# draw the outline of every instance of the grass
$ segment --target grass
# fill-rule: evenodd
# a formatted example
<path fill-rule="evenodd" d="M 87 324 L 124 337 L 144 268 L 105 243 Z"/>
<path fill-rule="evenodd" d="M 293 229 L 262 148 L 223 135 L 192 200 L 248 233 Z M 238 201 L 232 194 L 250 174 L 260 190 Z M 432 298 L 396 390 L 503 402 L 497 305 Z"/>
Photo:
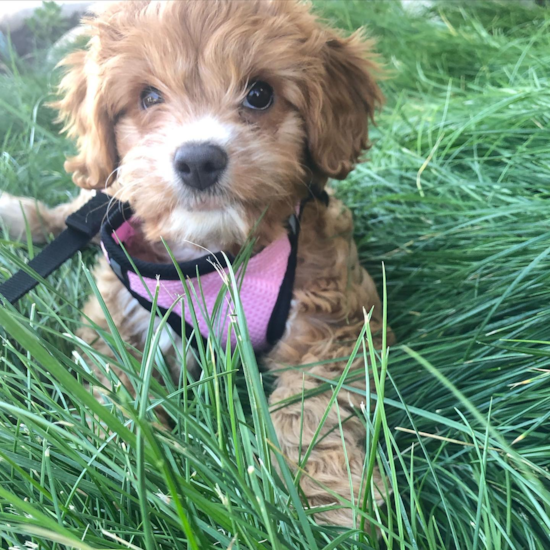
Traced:
<path fill-rule="evenodd" d="M 447 2 L 419 14 L 405 12 L 397 2 L 333 1 L 316 2 L 322 14 L 348 30 L 367 24 L 390 73 L 383 85 L 388 101 L 375 129 L 369 159 L 336 189 L 354 212 L 361 259 L 385 290 L 388 320 L 399 339 L 390 352 L 365 352 L 361 340 L 355 350 L 373 363 L 375 390 L 364 399 L 377 405 L 372 414 L 365 409 L 366 444 L 371 458 L 365 476 L 376 462 L 386 473 L 393 490 L 384 508 L 356 505 L 358 528 L 363 517 L 381 525 L 381 537 L 317 525 L 301 503 L 290 472 L 272 446 L 276 438 L 269 418 L 262 377 L 249 347 L 241 310 L 236 328 L 244 340 L 235 354 L 209 348 L 198 350 L 204 374 L 200 382 L 159 385 L 151 369 L 167 370 L 158 350 L 159 331 L 151 325 L 148 350 L 136 360 L 116 334 L 105 335 L 138 391 L 135 401 L 119 387 L 112 407 L 99 405 L 82 385 L 95 380 L 82 357 L 112 375 L 104 358 L 75 338 L 81 303 L 95 288 L 87 272 L 95 253 L 87 250 L 20 303 L 17 309 L 0 308 L 0 320 L 4 333 L 0 387 L 0 529 L 6 546 L 102 548 L 296 548 L 487 549 L 548 549 L 550 545 L 550 292 L 548 199 L 550 194 L 550 10 L 525 2 Z M 59 137 L 44 103 L 56 78 L 53 59 L 20 60 L 5 54 L 0 83 L 1 188 L 58 204 L 73 191 L 61 163 L 72 146 Z M 5 278 L 31 251 L 27 244 L 1 242 L 0 273 Z M 151 408 L 162 399 L 176 426 L 171 434 L 156 428 Z M 338 390 L 347 380 L 326 381 Z"/>

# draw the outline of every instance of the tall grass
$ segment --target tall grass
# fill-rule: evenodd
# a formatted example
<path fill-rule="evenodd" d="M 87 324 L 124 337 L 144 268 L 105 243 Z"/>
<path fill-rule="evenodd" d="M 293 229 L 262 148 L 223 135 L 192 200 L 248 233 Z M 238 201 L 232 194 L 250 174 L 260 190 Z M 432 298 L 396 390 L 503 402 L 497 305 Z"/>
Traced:
<path fill-rule="evenodd" d="M 364 475 L 377 463 L 393 490 L 382 508 L 355 503 L 358 529 L 364 522 L 380 526 L 381 537 L 316 524 L 278 451 L 265 396 L 270 380 L 260 372 L 248 342 L 242 312 L 238 308 L 236 326 L 243 339 L 235 353 L 209 345 L 196 353 L 205 373 L 197 383 L 186 377 L 185 350 L 178 350 L 183 373 L 179 382 L 174 384 L 157 346 L 162 330 L 152 322 L 145 354 L 136 354 L 115 333 L 103 334 L 138 392 L 133 400 L 121 385 L 106 405 L 97 403 L 84 386 L 99 384 L 86 364 L 93 364 L 115 380 L 107 359 L 74 337 L 84 296 L 97 291 L 88 271 L 95 257 L 91 250 L 77 257 L 14 308 L 0 308 L 4 338 L 0 384 L 0 529 L 7 547 L 38 544 L 43 548 L 261 548 L 546 549 L 550 547 L 550 318 L 550 230 L 547 201 L 550 191 L 550 11 L 525 2 L 447 2 L 417 14 L 404 11 L 399 3 L 333 0 L 316 3 L 323 16 L 349 30 L 365 24 L 376 39 L 390 77 L 382 84 L 388 100 L 373 132 L 369 160 L 336 188 L 354 212 L 361 258 L 386 294 L 387 320 L 399 337 L 392 350 L 373 351 L 367 330 L 354 350 L 372 364 L 373 384 L 362 415 L 369 458 Z M 6 55 L 0 82 L 0 133 L 4 153 L 0 162 L 1 188 L 56 203 L 65 199 L 71 187 L 61 161 L 71 145 L 56 136 L 52 116 L 42 105 L 56 76 L 43 58 L 28 62 Z M 1 241 L 0 272 L 4 278 L 31 252 L 29 245 Z M 175 423 L 172 432 L 158 426 L 154 407 L 161 402 Z M 326 388 L 356 390 L 345 379 L 326 382 Z M 152 376 L 153 367 L 163 375 L 165 386 Z M 307 405 L 307 394 L 295 396 Z"/>

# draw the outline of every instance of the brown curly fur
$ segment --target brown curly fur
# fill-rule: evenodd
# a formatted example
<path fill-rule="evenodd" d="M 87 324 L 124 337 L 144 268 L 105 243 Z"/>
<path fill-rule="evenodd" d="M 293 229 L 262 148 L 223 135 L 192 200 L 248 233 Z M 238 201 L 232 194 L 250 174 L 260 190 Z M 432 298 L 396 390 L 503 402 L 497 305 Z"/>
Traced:
<path fill-rule="evenodd" d="M 108 188 L 109 193 L 129 202 L 142 223 L 146 259 L 163 260 L 159 243 L 162 236 L 181 261 L 202 253 L 202 248 L 237 251 L 266 207 L 267 212 L 256 230 L 258 249 L 284 233 L 284 224 L 298 201 L 308 195 L 308 186 L 323 188 L 329 178 L 345 178 L 368 145 L 368 122 L 382 98 L 372 74 L 376 69 L 369 43 L 358 33 L 346 38 L 320 23 L 303 4 L 285 0 L 213 0 L 208 2 L 186 1 L 159 3 L 144 1 L 122 2 L 108 8 L 98 17 L 88 21 L 91 37 L 88 49 L 70 54 L 64 62 L 69 71 L 61 83 L 62 98 L 56 103 L 67 132 L 78 141 L 78 154 L 67 160 L 65 167 L 77 185 L 86 189 Z M 321 384 L 320 378 L 338 379 L 364 323 L 364 311 L 374 308 L 370 326 L 380 342 L 381 304 L 373 281 L 358 261 L 350 212 L 333 196 L 327 208 L 318 202 L 309 203 L 303 214 L 293 305 L 285 336 L 266 357 L 266 366 L 274 370 L 287 365 L 306 365 L 339 358 L 331 363 L 280 372 L 271 398 L 272 414 L 282 452 L 292 466 L 299 462 L 299 449 L 308 447 L 330 400 L 330 391 L 310 398 L 301 420 L 301 402 L 278 408 L 277 403 Z M 189 124 L 205 121 L 228 133 L 225 145 L 230 160 L 228 170 L 214 190 L 200 193 L 183 187 L 173 173 L 172 158 Z M 335 500 L 317 482 L 349 500 L 350 486 L 340 430 L 329 431 L 338 425 L 338 411 L 332 407 L 323 431 L 324 437 L 312 451 L 300 484 L 311 506 L 327 505 Z M 126 291 L 103 260 L 95 271 L 99 289 L 124 340 L 142 348 L 149 315 Z M 365 460 L 364 427 L 354 415 L 342 425 L 355 499 L 360 498 L 360 482 Z M 83 190 L 77 202 L 50 210 L 23 198 L 27 218 L 39 238 L 41 218 L 50 232 L 61 230 L 67 212 L 78 207 L 91 192 Z M 241 107 L 248 83 L 256 79 L 268 81 L 275 91 L 275 104 L 266 112 L 251 112 Z M 161 91 L 166 101 L 146 111 L 140 108 L 140 92 L 148 85 Z M 342 392 L 337 401 L 340 418 L 346 419 L 361 402 L 360 395 Z M 322 520 L 342 525 L 353 524 L 349 508 L 318 514 Z M 108 329 L 99 305 L 92 297 L 85 307 L 85 314 L 103 328 Z M 81 337 L 106 353 L 110 351 L 91 328 L 83 327 Z M 12 196 L 0 198 L 0 215 L 5 218 Z M 13 216 L 8 221 L 15 235 L 22 226 Z M 382 486 L 377 470 L 374 484 Z"/>

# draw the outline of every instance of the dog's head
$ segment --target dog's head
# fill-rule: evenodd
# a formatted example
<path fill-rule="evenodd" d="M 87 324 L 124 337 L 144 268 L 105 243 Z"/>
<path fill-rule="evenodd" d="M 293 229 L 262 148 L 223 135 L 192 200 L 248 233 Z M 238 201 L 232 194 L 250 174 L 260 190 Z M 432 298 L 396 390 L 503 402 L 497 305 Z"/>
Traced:
<path fill-rule="evenodd" d="M 258 216 L 269 206 L 266 222 L 286 218 L 311 185 L 322 186 L 329 177 L 342 178 L 349 173 L 368 141 L 367 124 L 382 96 L 371 74 L 376 64 L 368 60 L 369 44 L 358 34 L 345 38 L 319 23 L 303 4 L 286 0 L 183 0 L 171 2 L 136 1 L 116 3 L 89 22 L 91 36 L 87 50 L 73 53 L 64 62 L 70 68 L 61 85 L 63 97 L 57 104 L 70 135 L 77 138 L 78 154 L 65 163 L 77 186 L 102 189 L 116 181 L 120 197 L 130 201 L 136 214 L 142 219 L 147 236 L 154 241 L 162 236 L 172 243 L 182 239 L 221 245 L 243 241 Z"/>

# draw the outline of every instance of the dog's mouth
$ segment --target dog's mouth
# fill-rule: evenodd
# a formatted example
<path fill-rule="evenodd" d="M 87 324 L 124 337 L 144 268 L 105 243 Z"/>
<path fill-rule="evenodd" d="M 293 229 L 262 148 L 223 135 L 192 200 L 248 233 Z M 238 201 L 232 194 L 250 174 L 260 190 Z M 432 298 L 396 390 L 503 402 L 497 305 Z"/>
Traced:
<path fill-rule="evenodd" d="M 182 203 L 187 210 L 196 211 L 208 211 L 219 210 L 225 208 L 234 201 L 229 197 L 227 192 L 217 187 L 201 191 L 199 190 L 186 189 L 184 195 Z"/>

